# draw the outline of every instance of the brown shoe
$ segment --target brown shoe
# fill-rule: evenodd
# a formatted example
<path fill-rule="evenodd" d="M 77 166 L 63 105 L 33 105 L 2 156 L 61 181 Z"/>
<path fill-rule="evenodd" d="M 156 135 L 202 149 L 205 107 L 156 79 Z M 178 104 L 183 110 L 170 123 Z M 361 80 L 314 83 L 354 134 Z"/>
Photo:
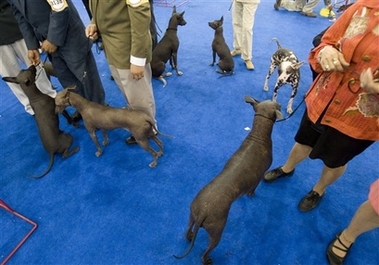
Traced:
<path fill-rule="evenodd" d="M 241 51 L 236 49 L 231 51 L 231 56 L 233 56 L 233 57 L 237 55 L 240 55 L 241 53 Z"/>
<path fill-rule="evenodd" d="M 252 62 L 249 60 L 245 60 L 245 64 L 247 69 L 250 70 L 254 70 L 254 66 Z"/>

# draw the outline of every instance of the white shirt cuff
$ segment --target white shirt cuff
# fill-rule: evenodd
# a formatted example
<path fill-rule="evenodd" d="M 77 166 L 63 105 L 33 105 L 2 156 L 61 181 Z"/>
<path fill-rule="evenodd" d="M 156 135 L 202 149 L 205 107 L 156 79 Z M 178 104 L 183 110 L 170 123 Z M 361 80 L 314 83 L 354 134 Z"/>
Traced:
<path fill-rule="evenodd" d="M 146 58 L 140 58 L 132 56 L 130 58 L 130 63 L 138 66 L 145 66 L 146 62 Z"/>

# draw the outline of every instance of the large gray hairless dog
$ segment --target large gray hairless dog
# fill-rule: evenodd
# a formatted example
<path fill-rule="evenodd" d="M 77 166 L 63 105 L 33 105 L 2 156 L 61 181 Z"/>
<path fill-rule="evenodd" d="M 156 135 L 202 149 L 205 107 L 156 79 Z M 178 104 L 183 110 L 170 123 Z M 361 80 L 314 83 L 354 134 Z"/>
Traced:
<path fill-rule="evenodd" d="M 72 106 L 82 115 L 84 124 L 97 148 L 95 155 L 99 157 L 103 152 L 96 135 L 96 129 L 101 129 L 103 136 L 103 145 L 108 145 L 109 141 L 106 130 L 121 128 L 128 130 L 135 138 L 137 142 L 142 148 L 150 153 L 154 157 L 154 161 L 149 164 L 150 167 L 156 167 L 158 158 L 163 154 L 163 145 L 156 135 L 156 133 L 159 133 L 155 125 L 154 119 L 145 112 L 141 110 L 122 108 L 116 108 L 89 101 L 76 93 L 68 91 L 76 88 L 73 86 L 65 89 L 58 93 L 55 99 L 56 107 L 56 112 L 61 112 L 68 106 Z M 159 146 L 159 152 L 155 151 L 149 144 L 148 138 L 150 138 Z"/>
<path fill-rule="evenodd" d="M 63 158 L 67 158 L 80 149 L 76 147 L 71 150 L 69 150 L 74 138 L 69 134 L 63 133 L 59 128 L 59 120 L 57 115 L 55 112 L 55 106 L 54 99 L 42 93 L 35 85 L 36 73 L 36 68 L 32 65 L 27 69 L 22 71 L 15 77 L 3 77 L 2 79 L 7 82 L 11 82 L 19 84 L 22 89 L 29 99 L 32 108 L 35 114 L 34 115 L 38 128 L 41 141 L 45 149 L 49 154 L 50 158 L 50 162 L 48 167 L 45 172 L 37 176 L 31 176 L 34 178 L 40 178 L 46 175 L 51 170 L 54 160 L 54 154 L 61 153 Z"/>
<path fill-rule="evenodd" d="M 211 251 L 218 245 L 225 225 L 227 220 L 229 211 L 231 206 L 234 201 L 245 194 L 252 196 L 257 186 L 272 163 L 272 146 L 271 133 L 276 119 L 282 118 L 282 114 L 280 111 L 280 105 L 270 100 L 264 101 L 260 103 L 252 98 L 245 96 L 245 101 L 253 106 L 255 113 L 252 130 L 247 136 L 239 148 L 227 162 L 221 172 L 208 184 L 199 192 L 191 204 L 188 228 L 186 234 L 186 238 L 190 241 L 190 245 L 186 253 L 181 256 L 173 256 L 180 259 L 188 255 L 193 247 L 199 228 L 202 227 L 206 230 L 209 236 L 209 243 L 208 247 L 202 256 L 202 264 L 212 264 L 212 260 L 208 256 Z"/>

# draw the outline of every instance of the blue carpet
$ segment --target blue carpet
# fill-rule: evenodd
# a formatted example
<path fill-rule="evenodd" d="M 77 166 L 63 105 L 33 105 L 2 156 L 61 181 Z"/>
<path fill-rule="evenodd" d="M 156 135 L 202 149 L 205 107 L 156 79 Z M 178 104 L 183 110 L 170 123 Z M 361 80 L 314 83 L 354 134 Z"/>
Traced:
<path fill-rule="evenodd" d="M 61 117 L 61 129 L 72 134 L 80 151 L 67 160 L 55 155 L 55 163 L 50 173 L 42 179 L 36 180 L 27 177 L 44 171 L 48 164 L 48 157 L 41 144 L 33 118 L 25 113 L 21 105 L 4 82 L 0 80 L 0 198 L 15 210 L 38 223 L 39 227 L 10 260 L 10 264 L 200 264 L 200 257 L 209 242 L 205 230 L 200 230 L 192 252 L 183 260 L 176 260 L 171 254 L 182 254 L 189 247 L 184 235 L 187 225 L 190 203 L 199 190 L 217 174 L 247 135 L 246 127 L 251 128 L 254 111 L 243 99 L 246 94 L 261 100 L 271 99 L 276 73 L 270 79 L 270 92 L 263 91 L 264 79 L 269 67 L 271 54 L 276 50 L 276 44 L 269 41 L 274 37 L 278 38 L 282 46 L 292 48 L 301 60 L 307 61 L 313 37 L 331 23 L 328 19 L 320 17 L 315 19 L 303 17 L 299 13 L 273 10 L 273 1 L 262 0 L 257 12 L 254 34 L 254 71 L 247 71 L 242 60 L 236 56 L 235 75 L 221 78 L 209 64 L 212 60 L 211 47 L 214 32 L 206 23 L 224 16 L 224 36 L 232 49 L 232 33 L 230 1 L 209 1 L 191 0 L 177 8 L 179 12 L 185 11 L 186 25 L 178 29 L 179 40 L 178 65 L 185 75 L 168 77 L 166 89 L 158 80 L 153 80 L 157 109 L 157 118 L 160 131 L 175 138 L 160 137 L 165 147 L 165 154 L 159 159 L 157 169 L 147 167 L 153 158 L 138 146 L 126 146 L 123 140 L 131 134 L 121 129 L 109 132 L 110 142 L 99 159 L 95 155 L 95 147 L 84 127 L 77 129 L 69 125 Z M 367 198 L 368 186 L 379 176 L 378 157 L 379 146 L 377 142 L 350 163 L 344 175 L 329 188 L 319 207 L 308 213 L 301 213 L 297 208 L 298 202 L 312 187 L 319 177 L 322 165 L 320 161 L 307 159 L 299 165 L 293 177 L 270 184 L 260 183 L 253 198 L 242 197 L 233 204 L 220 244 L 211 254 L 214 264 L 260 264 L 264 265 L 327 264 L 325 250 L 330 240 L 347 225 L 357 208 Z M 299 109 L 289 120 L 276 124 L 273 131 L 274 157 L 272 168 L 284 162 L 294 142 L 293 138 L 304 110 L 302 104 Z M 31 227 L 23 221 L 0 208 L 0 261 L 6 256 Z M 345 264 L 379 265 L 379 230 L 374 230 L 359 236 Z M 95 54 L 106 93 L 106 101 L 112 106 L 125 106 L 124 98 L 111 78 L 103 53 Z M 311 74 L 307 62 L 301 69 L 301 83 L 293 107 L 299 105 L 311 82 Z M 155 6 L 155 12 L 159 28 L 164 32 L 172 11 L 170 7 Z M 290 86 L 283 86 L 279 92 L 278 100 L 284 113 L 291 90 Z M 80 0 L 75 0 L 76 4 L 87 25 L 88 19 Z M 58 90 L 62 89 L 57 81 L 52 79 Z M 322 7 L 321 2 L 316 11 Z"/>

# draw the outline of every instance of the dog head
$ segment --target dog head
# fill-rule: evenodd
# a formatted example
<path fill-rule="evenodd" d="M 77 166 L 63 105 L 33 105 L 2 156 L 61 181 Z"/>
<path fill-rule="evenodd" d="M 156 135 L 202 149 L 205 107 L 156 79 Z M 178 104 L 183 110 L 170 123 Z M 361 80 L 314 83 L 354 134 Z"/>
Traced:
<path fill-rule="evenodd" d="M 215 30 L 223 25 L 223 15 L 219 20 L 215 20 L 211 22 L 208 22 L 208 24 L 211 28 Z"/>
<path fill-rule="evenodd" d="M 55 105 L 56 105 L 55 109 L 55 113 L 62 113 L 65 109 L 66 107 L 71 105 L 69 101 L 70 91 L 68 90 L 72 90 L 76 88 L 76 86 L 74 85 L 64 89 L 58 93 L 57 94 L 55 98 Z"/>
<path fill-rule="evenodd" d="M 34 85 L 36 78 L 36 67 L 33 65 L 31 65 L 28 69 L 24 70 L 21 70 L 19 74 L 15 77 L 3 77 L 2 79 L 6 82 L 14 83 L 18 84 L 22 87 L 29 87 L 33 85 Z"/>
<path fill-rule="evenodd" d="M 245 96 L 245 102 L 251 104 L 253 107 L 256 114 L 254 115 L 262 116 L 274 121 L 278 119 L 283 119 L 283 115 L 281 112 L 281 105 L 271 100 L 266 100 L 261 102 L 251 97 L 247 96 Z"/>
<path fill-rule="evenodd" d="M 183 26 L 186 25 L 187 22 L 185 21 L 184 16 L 185 11 L 181 12 L 182 13 L 177 13 L 176 9 L 176 5 L 175 7 L 174 5 L 172 15 L 170 21 L 170 25 L 172 21 L 173 22 L 177 25 Z"/>

